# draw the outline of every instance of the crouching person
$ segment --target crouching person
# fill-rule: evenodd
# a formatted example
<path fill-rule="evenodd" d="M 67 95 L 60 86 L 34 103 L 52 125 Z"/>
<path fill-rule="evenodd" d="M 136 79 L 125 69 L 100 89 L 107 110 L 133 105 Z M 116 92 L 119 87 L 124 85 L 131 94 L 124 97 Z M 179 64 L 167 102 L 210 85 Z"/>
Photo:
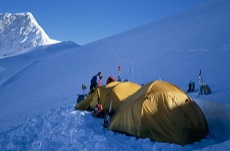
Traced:
<path fill-rule="evenodd" d="M 104 118 L 105 113 L 104 112 L 103 108 L 101 104 L 97 104 L 93 111 L 92 110 L 92 115 L 96 117 Z"/>

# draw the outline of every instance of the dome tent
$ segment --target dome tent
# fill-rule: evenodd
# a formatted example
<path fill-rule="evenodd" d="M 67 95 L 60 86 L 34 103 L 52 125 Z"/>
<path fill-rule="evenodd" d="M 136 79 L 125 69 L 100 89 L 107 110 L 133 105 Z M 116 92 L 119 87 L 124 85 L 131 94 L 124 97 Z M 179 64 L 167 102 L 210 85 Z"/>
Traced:
<path fill-rule="evenodd" d="M 82 100 L 80 103 L 76 104 L 75 108 L 79 110 L 87 110 L 91 108 L 94 108 L 98 102 L 98 96 L 100 93 L 98 92 L 103 92 L 100 96 L 101 99 L 106 99 L 107 95 L 113 88 L 114 87 L 121 82 L 112 82 L 108 84 L 109 85 L 102 86 L 98 89 L 92 93 L 87 96 L 86 99 Z"/>
<path fill-rule="evenodd" d="M 114 111 L 117 111 L 120 106 L 125 99 L 136 92 L 138 90 L 142 87 L 141 86 L 135 83 L 131 82 L 112 82 L 107 85 L 99 88 L 95 92 L 90 95 L 84 100 L 77 105 L 76 108 L 79 109 L 83 110 L 87 110 L 88 107 L 93 108 L 99 103 L 102 105 L 105 110 L 109 109 L 111 99 L 113 102 L 113 107 Z"/>
<path fill-rule="evenodd" d="M 154 141 L 158 141 L 178 144 L 183 145 L 199 140 L 206 136 L 208 133 L 208 127 L 206 119 L 202 111 L 197 104 L 186 95 L 181 89 L 174 85 L 167 82 L 161 81 L 156 81 L 147 84 L 142 87 L 134 94 L 125 100 L 113 117 L 108 129 L 121 132 L 127 133 L 127 134 L 142 138 L 149 138 Z"/>
<path fill-rule="evenodd" d="M 122 103 L 130 96 L 136 92 L 141 88 L 141 86 L 135 83 L 131 82 L 121 82 L 121 83 L 115 86 L 109 94 L 108 94 L 106 99 L 101 99 L 101 104 L 103 105 L 104 109 L 109 109 L 111 99 L 113 102 L 112 106 L 115 112 L 116 111 L 117 111 Z"/>

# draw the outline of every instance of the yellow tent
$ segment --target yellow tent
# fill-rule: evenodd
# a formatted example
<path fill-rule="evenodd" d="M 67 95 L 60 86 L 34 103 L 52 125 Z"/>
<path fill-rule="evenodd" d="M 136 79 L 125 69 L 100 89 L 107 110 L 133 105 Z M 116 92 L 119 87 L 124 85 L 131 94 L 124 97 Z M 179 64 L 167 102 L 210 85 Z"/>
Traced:
<path fill-rule="evenodd" d="M 149 138 L 154 141 L 158 141 L 178 144 L 183 145 L 199 140 L 208 134 L 208 127 L 206 119 L 202 111 L 196 103 L 192 100 L 179 88 L 167 82 L 160 81 L 156 81 L 145 85 L 141 88 L 134 94 L 125 100 L 113 117 L 111 122 L 108 128 L 111 130 L 122 132 L 138 137 L 143 138 Z"/>
<path fill-rule="evenodd" d="M 111 92 L 107 95 L 106 99 L 101 99 L 100 97 L 101 103 L 104 109 L 109 109 L 110 102 L 111 100 L 113 101 L 112 106 L 115 112 L 118 110 L 120 106 L 126 98 L 138 91 L 141 87 L 141 86 L 135 83 L 131 82 L 122 82 L 114 87 Z"/>
<path fill-rule="evenodd" d="M 114 111 L 117 111 L 120 106 L 125 99 L 136 92 L 138 90 L 142 87 L 141 86 L 132 82 L 112 82 L 107 85 L 99 88 L 95 92 L 90 95 L 84 100 L 77 104 L 76 109 L 85 110 L 86 110 L 89 108 L 94 108 L 99 102 L 103 107 L 105 109 L 109 109 L 111 99 L 113 102 L 113 107 Z"/>
<path fill-rule="evenodd" d="M 105 100 L 108 94 L 113 88 L 114 87 L 119 84 L 121 83 L 119 82 L 115 81 L 108 84 L 109 85 L 102 86 L 95 91 L 89 95 L 88 95 L 86 99 L 81 101 L 80 103 L 76 104 L 75 108 L 79 110 L 87 110 L 91 108 L 93 108 L 98 104 L 99 98 Z M 104 93 L 99 93 L 102 92 Z"/>

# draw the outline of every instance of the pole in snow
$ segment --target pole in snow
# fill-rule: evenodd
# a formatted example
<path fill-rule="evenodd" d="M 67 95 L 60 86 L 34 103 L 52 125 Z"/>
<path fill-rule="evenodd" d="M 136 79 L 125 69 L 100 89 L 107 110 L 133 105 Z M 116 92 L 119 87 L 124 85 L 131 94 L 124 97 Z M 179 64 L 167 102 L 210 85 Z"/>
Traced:
<path fill-rule="evenodd" d="M 121 81 L 121 75 L 120 77 L 121 73 L 121 66 L 118 66 L 118 81 Z"/>
<path fill-rule="evenodd" d="M 202 85 L 204 84 L 203 79 L 202 72 L 200 68 L 199 79 L 199 84 Z"/>

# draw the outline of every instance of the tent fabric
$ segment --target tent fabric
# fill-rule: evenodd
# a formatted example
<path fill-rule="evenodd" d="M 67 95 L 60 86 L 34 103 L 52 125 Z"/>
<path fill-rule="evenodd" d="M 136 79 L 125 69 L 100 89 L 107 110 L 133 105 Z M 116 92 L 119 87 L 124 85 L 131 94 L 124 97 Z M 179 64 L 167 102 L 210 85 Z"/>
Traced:
<path fill-rule="evenodd" d="M 101 99 L 101 103 L 105 110 L 109 109 L 111 99 L 113 101 L 112 106 L 114 111 L 116 112 L 119 108 L 121 104 L 122 104 L 124 100 L 141 88 L 141 86 L 135 83 L 131 82 L 121 82 L 121 83 L 115 86 L 108 94 L 106 98 L 107 99 Z"/>
<path fill-rule="evenodd" d="M 112 100 L 112 106 L 114 111 L 117 111 L 120 106 L 125 99 L 136 92 L 138 90 L 142 87 L 141 86 L 135 83 L 131 82 L 112 82 L 107 85 L 99 88 L 94 93 L 90 95 L 84 100 L 78 104 L 76 108 L 82 110 L 86 110 L 89 108 L 93 108 L 99 103 L 102 105 L 105 110 L 108 110 L 110 105 L 110 101 Z"/>
<path fill-rule="evenodd" d="M 79 110 L 89 110 L 90 108 L 94 108 L 98 102 L 99 98 L 102 99 L 106 99 L 107 94 L 118 84 L 120 84 L 120 82 L 115 81 L 108 84 L 109 85 L 102 86 L 92 93 L 87 96 L 86 99 L 81 101 L 80 103 L 76 104 L 75 108 Z M 103 92 L 101 95 L 100 92 Z"/>
<path fill-rule="evenodd" d="M 154 141 L 158 141 L 178 144 L 183 145 L 199 140 L 206 136 L 208 132 L 208 125 L 205 117 L 202 111 L 196 103 L 184 93 L 181 89 L 174 85 L 167 82 L 161 81 L 156 81 L 147 84 L 142 87 L 134 94 L 126 99 L 119 109 L 115 114 L 112 119 L 108 129 L 121 132 L 127 133 L 127 134 L 142 138 L 149 138 Z"/>

